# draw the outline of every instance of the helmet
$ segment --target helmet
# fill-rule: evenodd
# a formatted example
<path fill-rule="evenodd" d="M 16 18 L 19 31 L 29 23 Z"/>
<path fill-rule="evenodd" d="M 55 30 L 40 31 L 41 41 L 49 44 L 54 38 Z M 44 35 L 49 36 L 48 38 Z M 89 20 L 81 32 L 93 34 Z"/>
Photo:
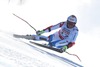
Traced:
<path fill-rule="evenodd" d="M 77 23 L 77 19 L 75 15 L 70 15 L 67 19 L 68 23 L 69 22 Z"/>

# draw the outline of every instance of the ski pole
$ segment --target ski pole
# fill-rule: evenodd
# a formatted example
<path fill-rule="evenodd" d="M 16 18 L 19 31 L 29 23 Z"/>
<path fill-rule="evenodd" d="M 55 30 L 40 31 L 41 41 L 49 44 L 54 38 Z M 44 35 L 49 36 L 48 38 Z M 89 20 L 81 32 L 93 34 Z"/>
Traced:
<path fill-rule="evenodd" d="M 67 54 L 72 55 L 77 57 L 80 62 L 81 62 L 81 60 L 76 54 L 72 54 L 66 51 Z"/>
<path fill-rule="evenodd" d="M 32 26 L 25 20 L 13 13 L 12 12 L 13 15 L 27 23 L 28 25 L 36 31 L 38 31 Z"/>

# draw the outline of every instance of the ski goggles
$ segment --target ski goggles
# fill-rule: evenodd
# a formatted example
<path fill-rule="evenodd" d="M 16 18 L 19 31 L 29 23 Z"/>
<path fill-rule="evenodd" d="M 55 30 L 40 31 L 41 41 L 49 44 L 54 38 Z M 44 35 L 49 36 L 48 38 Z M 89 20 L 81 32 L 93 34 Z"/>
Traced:
<path fill-rule="evenodd" d="M 76 23 L 68 21 L 67 22 L 67 26 L 68 28 L 72 28 L 76 26 L 75 25 Z"/>
<path fill-rule="evenodd" d="M 72 25 L 72 26 L 76 24 L 77 23 L 73 22 L 67 21 L 67 24 Z"/>

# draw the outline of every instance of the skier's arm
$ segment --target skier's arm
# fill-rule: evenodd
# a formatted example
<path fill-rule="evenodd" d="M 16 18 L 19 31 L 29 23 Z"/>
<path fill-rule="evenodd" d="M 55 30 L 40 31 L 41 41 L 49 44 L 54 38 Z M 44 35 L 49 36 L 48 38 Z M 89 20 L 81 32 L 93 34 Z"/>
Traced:
<path fill-rule="evenodd" d="M 45 32 L 50 32 L 51 31 L 59 28 L 63 26 L 62 25 L 65 23 L 63 22 L 61 22 L 55 25 L 50 26 L 45 29 L 42 30 Z"/>
<path fill-rule="evenodd" d="M 76 30 L 70 35 L 73 35 L 69 37 L 69 41 L 70 40 L 67 46 L 69 48 L 73 46 L 74 44 L 75 46 L 75 42 L 78 35 L 78 30 Z"/>
<path fill-rule="evenodd" d="M 72 33 L 71 42 L 75 42 L 78 35 L 78 30 L 76 30 Z"/>
<path fill-rule="evenodd" d="M 40 30 L 35 33 L 38 35 L 40 35 L 46 32 L 49 32 L 58 28 L 62 27 L 65 22 L 62 22 L 58 23 L 58 24 L 47 27 L 47 28 L 40 31 Z"/>
<path fill-rule="evenodd" d="M 74 44 L 75 46 L 75 41 L 77 37 L 78 33 L 76 30 L 72 35 L 71 33 L 72 36 L 68 38 L 66 38 L 62 40 L 60 40 L 57 44 L 56 42 L 57 45 L 61 44 L 63 46 L 67 46 L 67 49 L 73 46 Z"/>
<path fill-rule="evenodd" d="M 69 36 L 69 37 L 59 41 L 57 44 L 62 44 L 60 45 L 65 46 L 66 44 L 67 48 L 70 48 L 71 47 L 76 44 L 75 43 L 78 33 L 78 30 L 74 30 Z"/>
<path fill-rule="evenodd" d="M 50 44 L 55 45 L 55 47 L 63 46 L 67 46 L 67 49 L 71 47 L 76 43 L 72 42 L 69 42 L 69 41 L 66 37 L 66 39 L 55 41 Z"/>

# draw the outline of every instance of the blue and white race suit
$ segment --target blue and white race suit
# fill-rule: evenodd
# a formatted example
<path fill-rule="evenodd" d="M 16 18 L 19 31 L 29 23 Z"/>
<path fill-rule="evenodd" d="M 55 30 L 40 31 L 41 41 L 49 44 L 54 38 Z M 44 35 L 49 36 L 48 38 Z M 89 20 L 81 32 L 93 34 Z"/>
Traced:
<path fill-rule="evenodd" d="M 70 42 L 75 43 L 76 37 L 77 39 L 78 32 L 78 28 L 76 26 L 72 28 L 71 29 L 67 27 L 67 21 L 63 22 L 61 22 L 55 25 L 50 26 L 45 29 L 42 30 L 46 33 L 47 32 L 49 32 L 56 29 L 60 28 L 59 31 L 58 31 L 51 35 L 47 37 L 45 36 L 40 36 L 34 35 L 38 41 L 39 40 L 41 39 L 39 38 L 45 38 L 49 43 L 51 45 L 55 47 L 59 48 L 63 46 L 68 45 Z"/>

